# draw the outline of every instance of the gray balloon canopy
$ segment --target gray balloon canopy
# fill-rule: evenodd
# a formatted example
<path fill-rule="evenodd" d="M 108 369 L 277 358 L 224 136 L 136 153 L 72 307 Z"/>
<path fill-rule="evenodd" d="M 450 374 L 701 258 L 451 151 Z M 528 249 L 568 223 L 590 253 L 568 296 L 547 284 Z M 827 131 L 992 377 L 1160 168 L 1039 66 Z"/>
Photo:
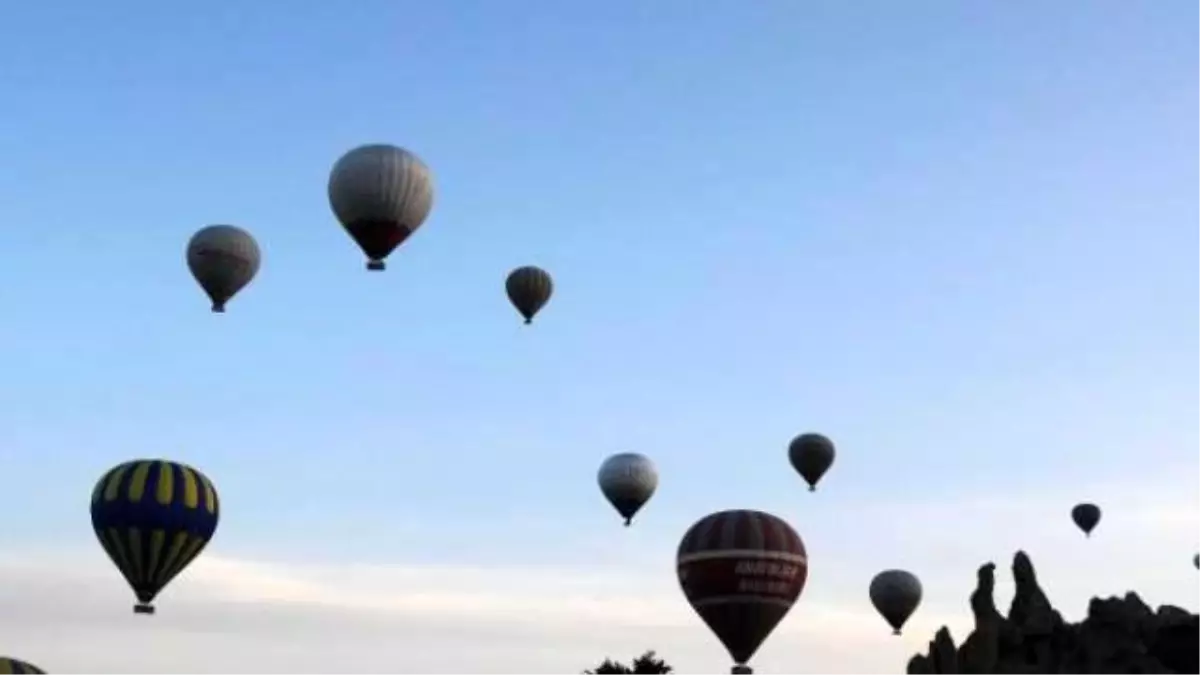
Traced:
<path fill-rule="evenodd" d="M 916 576 L 906 570 L 886 570 L 876 575 L 870 584 L 869 593 L 872 604 L 892 628 L 895 635 L 900 635 L 902 627 L 911 616 L 921 602 L 923 591 L 921 583 Z"/>
<path fill-rule="evenodd" d="M 186 254 L 187 264 L 192 275 L 212 302 L 212 312 L 224 313 L 226 303 L 253 280 L 259 270 L 261 259 L 260 250 L 255 240 L 246 230 L 230 225 L 211 225 L 196 232 L 189 242 Z"/>
<path fill-rule="evenodd" d="M 372 144 L 358 147 L 346 153 L 335 164 L 329 177 L 328 194 L 331 207 L 337 219 L 367 257 L 367 269 L 377 271 L 385 270 L 385 259 L 424 223 L 432 208 L 434 196 L 433 178 L 429 168 L 413 153 L 400 147 L 384 144 Z"/>

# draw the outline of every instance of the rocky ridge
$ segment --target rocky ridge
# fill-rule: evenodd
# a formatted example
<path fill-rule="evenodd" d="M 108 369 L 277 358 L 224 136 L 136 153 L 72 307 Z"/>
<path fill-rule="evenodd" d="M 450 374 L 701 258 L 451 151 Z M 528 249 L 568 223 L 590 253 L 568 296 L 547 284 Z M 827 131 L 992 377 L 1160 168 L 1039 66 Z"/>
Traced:
<path fill-rule="evenodd" d="M 1086 619 L 1077 623 L 1065 622 L 1039 585 L 1031 559 L 1021 550 L 1013 557 L 1012 574 L 1017 587 L 1007 617 L 998 612 L 993 597 L 996 567 L 992 562 L 979 567 L 977 587 L 969 599 L 976 627 L 958 647 L 945 626 L 937 632 L 926 653 L 915 655 L 907 665 L 908 674 L 982 673 L 1200 673 L 1200 616 L 1169 604 L 1152 611 L 1133 591 L 1122 597 L 1092 598 Z"/>

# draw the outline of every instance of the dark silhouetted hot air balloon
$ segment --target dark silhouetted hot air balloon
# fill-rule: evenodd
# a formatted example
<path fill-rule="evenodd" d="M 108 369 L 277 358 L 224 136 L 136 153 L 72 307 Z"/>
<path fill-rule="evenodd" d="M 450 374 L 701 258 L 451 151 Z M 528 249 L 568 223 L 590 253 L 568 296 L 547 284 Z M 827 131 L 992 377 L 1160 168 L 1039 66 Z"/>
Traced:
<path fill-rule="evenodd" d="M 200 554 L 215 533 L 219 517 L 218 495 L 211 481 L 197 470 L 186 465 L 164 460 L 135 460 L 115 466 L 99 480 L 92 495 L 91 512 L 93 528 L 103 548 L 126 579 L 139 601 L 134 608 L 135 613 L 154 614 L 152 602 L 158 593 L 193 560 Z"/>
<path fill-rule="evenodd" d="M 44 674 L 45 671 L 29 663 L 19 659 L 8 657 L 0 657 L 0 675 L 29 675 Z"/>
<path fill-rule="evenodd" d="M 1193 562 L 1194 566 L 1198 569 L 1200 569 L 1200 554 L 1195 554 L 1193 558 Z"/>
<path fill-rule="evenodd" d="M 212 301 L 212 312 L 224 313 L 226 303 L 253 280 L 259 270 L 261 259 L 260 249 L 252 236 L 243 229 L 230 225 L 211 225 L 196 232 L 188 243 L 186 254 L 187 264 L 193 276 Z"/>
<path fill-rule="evenodd" d="M 869 595 L 872 603 L 876 609 L 893 629 L 893 635 L 900 635 L 902 627 L 918 607 L 922 598 L 922 586 L 918 578 L 911 573 L 903 570 L 886 570 L 876 575 L 871 582 L 869 589 Z"/>
<path fill-rule="evenodd" d="M 506 280 L 506 292 L 511 302 L 525 320 L 525 324 L 530 324 L 533 318 L 547 303 L 553 292 L 553 284 L 551 276 L 541 268 L 534 266 L 524 266 L 511 271 Z"/>
<path fill-rule="evenodd" d="M 655 492 L 658 482 L 658 474 L 652 461 L 643 455 L 632 453 L 622 453 L 611 456 L 604 461 L 598 473 L 598 482 L 601 490 L 605 497 L 625 520 L 625 525 L 629 526 L 634 515 L 645 505 Z"/>
<path fill-rule="evenodd" d="M 1081 503 L 1072 508 L 1071 515 L 1072 519 L 1077 526 L 1084 532 L 1086 536 L 1090 537 L 1090 534 L 1097 525 L 1101 517 L 1101 510 L 1097 505 L 1090 503 Z"/>
<path fill-rule="evenodd" d="M 335 216 L 368 258 L 367 270 L 385 270 L 384 259 L 396 248 L 410 237 L 424 222 L 432 209 L 434 192 L 431 172 L 419 158 L 408 150 L 385 144 L 359 146 L 345 154 L 335 163 L 329 179 L 328 192 L 330 203 Z"/>
<path fill-rule="evenodd" d="M 813 433 L 805 433 L 794 438 L 789 445 L 789 459 L 792 465 L 807 483 L 810 491 L 815 491 L 818 482 L 831 466 L 835 458 L 835 447 L 831 440 L 821 434 Z"/>
<path fill-rule="evenodd" d="M 678 578 L 687 600 L 726 648 L 736 664 L 733 672 L 750 672 L 747 662 L 788 612 L 803 590 L 808 574 L 807 554 L 801 538 L 789 524 L 774 515 L 752 510 L 730 510 L 710 514 L 694 524 L 683 537 L 677 555 Z"/>

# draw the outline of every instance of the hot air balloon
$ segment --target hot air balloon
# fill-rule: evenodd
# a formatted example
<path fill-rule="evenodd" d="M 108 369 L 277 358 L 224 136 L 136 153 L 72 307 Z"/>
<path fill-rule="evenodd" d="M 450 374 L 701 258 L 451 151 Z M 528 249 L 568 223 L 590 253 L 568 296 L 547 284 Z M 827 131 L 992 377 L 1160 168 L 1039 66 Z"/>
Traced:
<path fill-rule="evenodd" d="M 1193 562 L 1194 566 L 1198 569 L 1200 569 L 1200 554 L 1195 554 L 1193 558 Z"/>
<path fill-rule="evenodd" d="M 120 464 L 104 474 L 95 487 L 91 503 L 92 525 L 101 545 L 130 585 L 138 600 L 133 612 L 141 614 L 154 614 L 154 607 L 150 604 L 164 587 L 201 553 L 215 532 L 219 517 L 219 504 L 216 490 L 210 480 L 197 470 L 184 464 L 163 460 L 135 460 Z"/>
<path fill-rule="evenodd" d="M 227 302 L 254 279 L 261 263 L 260 250 L 254 238 L 243 229 L 230 225 L 211 225 L 196 232 L 188 243 L 186 254 L 187 264 L 193 276 L 212 301 L 212 312 L 223 313 Z"/>
<path fill-rule="evenodd" d="M 8 657 L 0 657 L 0 675 L 29 675 L 44 674 L 45 671 L 29 663 L 19 659 Z"/>
<path fill-rule="evenodd" d="M 789 460 L 793 467 L 809 485 L 809 491 L 815 491 L 818 482 L 831 466 L 835 458 L 835 448 L 831 440 L 821 434 L 813 433 L 804 433 L 793 439 L 789 445 Z"/>
<path fill-rule="evenodd" d="M 553 289 L 552 279 L 547 272 L 538 267 L 532 266 L 524 266 L 511 271 L 506 280 L 506 292 L 511 302 L 525 320 L 525 324 L 530 324 L 533 318 L 546 304 L 552 295 Z"/>
<path fill-rule="evenodd" d="M 385 258 L 423 224 L 432 209 L 434 189 L 431 171 L 414 153 L 385 143 L 359 146 L 344 155 L 334 164 L 328 183 L 329 200 L 335 216 L 368 258 L 367 270 L 385 270 Z"/>
<path fill-rule="evenodd" d="M 655 492 L 658 482 L 658 474 L 652 461 L 643 455 L 632 453 L 622 453 L 611 456 L 604 461 L 598 473 L 598 482 L 601 490 L 605 497 L 625 520 L 625 525 L 629 526 L 634 515 L 645 505 Z"/>
<path fill-rule="evenodd" d="M 802 591 L 808 575 L 807 554 L 801 538 L 789 524 L 774 515 L 752 510 L 729 510 L 710 514 L 694 524 L 683 537 L 677 553 L 677 575 L 687 600 L 725 647 L 736 664 L 733 672 L 750 673 L 747 662 L 788 612 Z"/>
<path fill-rule="evenodd" d="M 922 597 L 922 586 L 918 578 L 911 573 L 903 570 L 886 570 L 876 575 L 870 584 L 869 595 L 872 603 L 876 609 L 893 629 L 893 635 L 900 635 L 902 627 L 919 605 Z"/>
<path fill-rule="evenodd" d="M 1101 511 L 1099 507 L 1091 503 L 1081 503 L 1072 508 L 1071 515 L 1072 519 L 1077 526 L 1089 537 L 1091 532 L 1097 525 L 1101 517 Z"/>

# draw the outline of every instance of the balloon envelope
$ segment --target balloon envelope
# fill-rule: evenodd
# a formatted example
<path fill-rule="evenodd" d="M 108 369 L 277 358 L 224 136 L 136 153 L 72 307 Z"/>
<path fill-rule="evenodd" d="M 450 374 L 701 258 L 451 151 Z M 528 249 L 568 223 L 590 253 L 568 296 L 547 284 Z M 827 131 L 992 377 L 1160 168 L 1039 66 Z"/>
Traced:
<path fill-rule="evenodd" d="M 869 593 L 872 604 L 894 630 L 894 634 L 899 635 L 902 627 L 919 605 L 922 598 L 923 589 L 919 579 L 911 573 L 903 570 L 886 570 L 876 575 L 870 584 Z"/>
<path fill-rule="evenodd" d="M 774 515 L 754 510 L 731 510 L 710 514 L 694 524 L 683 537 L 677 553 L 677 574 L 686 599 L 724 645 L 735 663 L 745 665 L 790 609 L 803 590 L 808 575 L 807 554 L 801 538 L 789 524 Z"/>
<path fill-rule="evenodd" d="M 212 225 L 197 231 L 189 241 L 186 252 L 186 259 L 190 272 L 212 302 L 212 311 L 223 312 L 227 302 L 251 282 L 258 272 L 261 261 L 261 253 L 256 241 L 246 230 L 230 225 Z"/>
<path fill-rule="evenodd" d="M 524 266 L 511 271 L 506 280 L 506 292 L 511 302 L 525 320 L 526 325 L 531 323 L 533 318 L 547 303 L 553 292 L 553 282 L 551 276 L 544 270 L 535 266 Z"/>
<path fill-rule="evenodd" d="M 0 656 L 0 675 L 22 675 L 27 674 L 31 675 L 44 674 L 44 671 L 33 665 L 22 660 L 10 657 L 4 657 Z"/>
<path fill-rule="evenodd" d="M 835 458 L 835 447 L 831 440 L 821 434 L 813 433 L 804 433 L 793 439 L 789 445 L 789 460 L 795 470 L 799 473 L 809 486 L 810 491 L 815 491 L 816 485 L 831 466 Z"/>
<path fill-rule="evenodd" d="M 413 153 L 405 149 L 385 144 L 372 144 L 354 148 L 341 157 L 332 168 L 328 185 L 330 205 L 337 219 L 368 258 L 367 269 L 384 270 L 384 259 L 396 248 L 405 241 L 424 223 L 432 208 L 434 194 L 433 179 L 429 168 Z"/>
<path fill-rule="evenodd" d="M 94 489 L 91 502 L 91 516 L 94 531 L 102 546 L 127 581 L 138 600 L 137 613 L 153 613 L 152 601 L 164 587 L 201 553 L 215 532 L 219 517 L 219 503 L 215 488 L 209 479 L 197 470 L 184 464 L 163 460 L 135 460 L 118 465 L 104 474 Z"/>
<path fill-rule="evenodd" d="M 645 456 L 635 453 L 620 453 L 607 458 L 600 467 L 597 479 L 600 488 L 605 497 L 625 520 L 627 527 L 631 522 L 632 518 L 648 501 L 653 495 L 658 485 L 658 474 L 652 461 Z"/>
<path fill-rule="evenodd" d="M 1072 519 L 1077 526 L 1088 536 L 1097 525 L 1101 517 L 1101 510 L 1097 505 L 1089 503 L 1081 503 L 1072 508 L 1071 515 Z"/>

